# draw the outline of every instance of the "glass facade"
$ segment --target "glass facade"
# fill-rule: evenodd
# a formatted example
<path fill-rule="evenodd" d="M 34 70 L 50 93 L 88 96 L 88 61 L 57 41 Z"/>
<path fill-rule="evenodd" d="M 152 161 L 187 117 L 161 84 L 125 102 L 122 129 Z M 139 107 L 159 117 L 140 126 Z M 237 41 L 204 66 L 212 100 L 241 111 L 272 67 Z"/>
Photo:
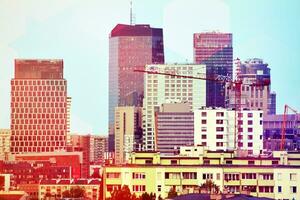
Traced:
<path fill-rule="evenodd" d="M 233 67 L 233 58 L 232 37 L 232 33 L 225 33 L 212 32 L 208 33 L 194 33 L 194 62 L 198 64 L 205 64 L 207 77 L 216 77 L 216 75 L 221 75 L 228 76 L 232 79 Z M 206 107 L 225 107 L 225 87 L 221 84 L 214 81 L 207 81 L 206 90 L 207 91 L 206 98 Z"/>
<path fill-rule="evenodd" d="M 162 29 L 152 28 L 148 25 L 130 25 L 118 24 L 111 32 L 109 42 L 109 129 L 110 127 L 109 136 L 109 151 L 114 151 L 114 135 L 113 130 L 114 112 L 114 108 L 118 106 L 141 106 L 143 101 L 144 89 L 144 75 L 139 73 L 133 72 L 134 69 L 144 69 L 146 64 L 157 63 L 164 63 L 163 33 Z"/>

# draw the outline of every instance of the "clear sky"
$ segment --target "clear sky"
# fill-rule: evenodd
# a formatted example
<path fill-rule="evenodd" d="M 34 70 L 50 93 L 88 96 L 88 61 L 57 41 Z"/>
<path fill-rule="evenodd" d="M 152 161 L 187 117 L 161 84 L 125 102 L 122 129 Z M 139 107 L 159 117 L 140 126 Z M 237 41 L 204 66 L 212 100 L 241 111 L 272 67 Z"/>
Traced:
<path fill-rule="evenodd" d="M 72 97 L 71 118 L 71 131 L 78 133 L 93 133 L 103 135 L 107 134 L 108 112 L 108 38 L 110 30 L 118 23 L 129 23 L 129 0 L 0 0 L 0 128 L 10 128 L 10 81 L 13 76 L 14 58 L 64 58 L 64 75 L 68 82 L 68 95 Z M 300 111 L 300 66 L 299 62 L 300 54 L 300 0 L 294 0 L 139 0 L 134 0 L 133 7 L 136 23 L 149 24 L 154 27 L 162 27 L 164 31 L 165 52 L 166 62 L 192 62 L 193 51 L 192 46 L 192 34 L 196 32 L 216 30 L 233 33 L 234 58 L 238 57 L 243 60 L 254 57 L 263 59 L 270 65 L 272 77 L 272 90 L 277 92 L 277 112 L 282 113 L 284 103 Z"/>

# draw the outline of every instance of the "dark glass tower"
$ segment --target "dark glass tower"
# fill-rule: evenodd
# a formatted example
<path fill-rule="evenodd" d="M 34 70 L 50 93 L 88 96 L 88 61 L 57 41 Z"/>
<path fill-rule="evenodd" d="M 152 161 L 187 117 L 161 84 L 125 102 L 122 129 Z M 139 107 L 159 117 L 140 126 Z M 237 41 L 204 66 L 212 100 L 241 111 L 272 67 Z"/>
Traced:
<path fill-rule="evenodd" d="M 164 63 L 163 29 L 157 28 L 152 28 L 148 25 L 141 24 L 137 25 L 130 25 L 118 24 L 111 32 L 109 40 L 109 130 L 109 151 L 114 151 L 114 137 L 113 128 L 115 107 L 120 106 L 141 106 L 144 92 L 144 78 L 143 74 L 133 72 L 134 69 L 144 69 L 145 65 L 155 63 L 159 64 Z"/>
<path fill-rule="evenodd" d="M 232 33 L 227 33 L 210 32 L 206 33 L 194 33 L 194 62 L 198 64 L 206 64 L 206 73 L 208 77 L 214 77 L 217 75 L 221 75 L 228 76 L 232 78 L 233 66 L 233 58 L 232 37 Z M 212 81 L 207 81 L 206 96 L 206 107 L 225 107 L 225 88 L 222 84 Z"/>

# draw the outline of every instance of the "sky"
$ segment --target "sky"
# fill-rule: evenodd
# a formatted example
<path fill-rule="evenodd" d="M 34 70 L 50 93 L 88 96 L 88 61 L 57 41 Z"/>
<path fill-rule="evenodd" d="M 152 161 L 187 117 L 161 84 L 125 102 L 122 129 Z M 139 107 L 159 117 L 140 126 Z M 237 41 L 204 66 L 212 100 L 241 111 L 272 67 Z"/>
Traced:
<path fill-rule="evenodd" d="M 71 115 L 71 133 L 107 135 L 108 127 L 108 40 L 110 32 L 117 23 L 129 23 L 130 0 L 0 0 L 0 128 L 10 128 L 10 81 L 13 77 L 14 69 L 14 58 L 42 58 L 46 59 L 59 58 L 64 59 L 64 76 L 68 83 L 68 96 L 72 96 Z M 163 27 L 165 51 L 165 59 L 167 63 L 193 62 L 193 33 L 207 31 L 232 32 L 234 57 L 243 60 L 250 58 L 262 58 L 271 68 L 272 83 L 271 87 L 277 94 L 277 112 L 282 114 L 284 103 L 300 111 L 300 67 L 299 63 L 300 53 L 300 1 L 295 0 L 157 0 L 133 0 L 134 21 L 138 24 L 149 24 L 153 27 Z"/>

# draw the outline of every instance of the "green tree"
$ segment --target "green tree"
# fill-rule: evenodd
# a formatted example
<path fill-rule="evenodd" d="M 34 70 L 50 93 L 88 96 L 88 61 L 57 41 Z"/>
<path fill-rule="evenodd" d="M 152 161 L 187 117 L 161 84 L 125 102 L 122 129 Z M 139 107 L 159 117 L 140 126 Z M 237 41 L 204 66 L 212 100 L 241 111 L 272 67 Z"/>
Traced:
<path fill-rule="evenodd" d="M 139 200 L 155 200 L 156 199 L 156 195 L 153 193 L 148 194 L 146 191 L 145 193 L 144 193 L 140 196 Z"/>
<path fill-rule="evenodd" d="M 171 199 L 179 195 L 177 193 L 175 187 L 172 187 L 168 193 L 168 198 L 172 198 Z"/>
<path fill-rule="evenodd" d="M 62 193 L 62 197 L 65 198 L 77 198 L 86 197 L 85 190 L 82 188 L 78 186 L 74 186 L 76 187 L 71 187 L 71 189 L 70 190 L 66 190 Z"/>

